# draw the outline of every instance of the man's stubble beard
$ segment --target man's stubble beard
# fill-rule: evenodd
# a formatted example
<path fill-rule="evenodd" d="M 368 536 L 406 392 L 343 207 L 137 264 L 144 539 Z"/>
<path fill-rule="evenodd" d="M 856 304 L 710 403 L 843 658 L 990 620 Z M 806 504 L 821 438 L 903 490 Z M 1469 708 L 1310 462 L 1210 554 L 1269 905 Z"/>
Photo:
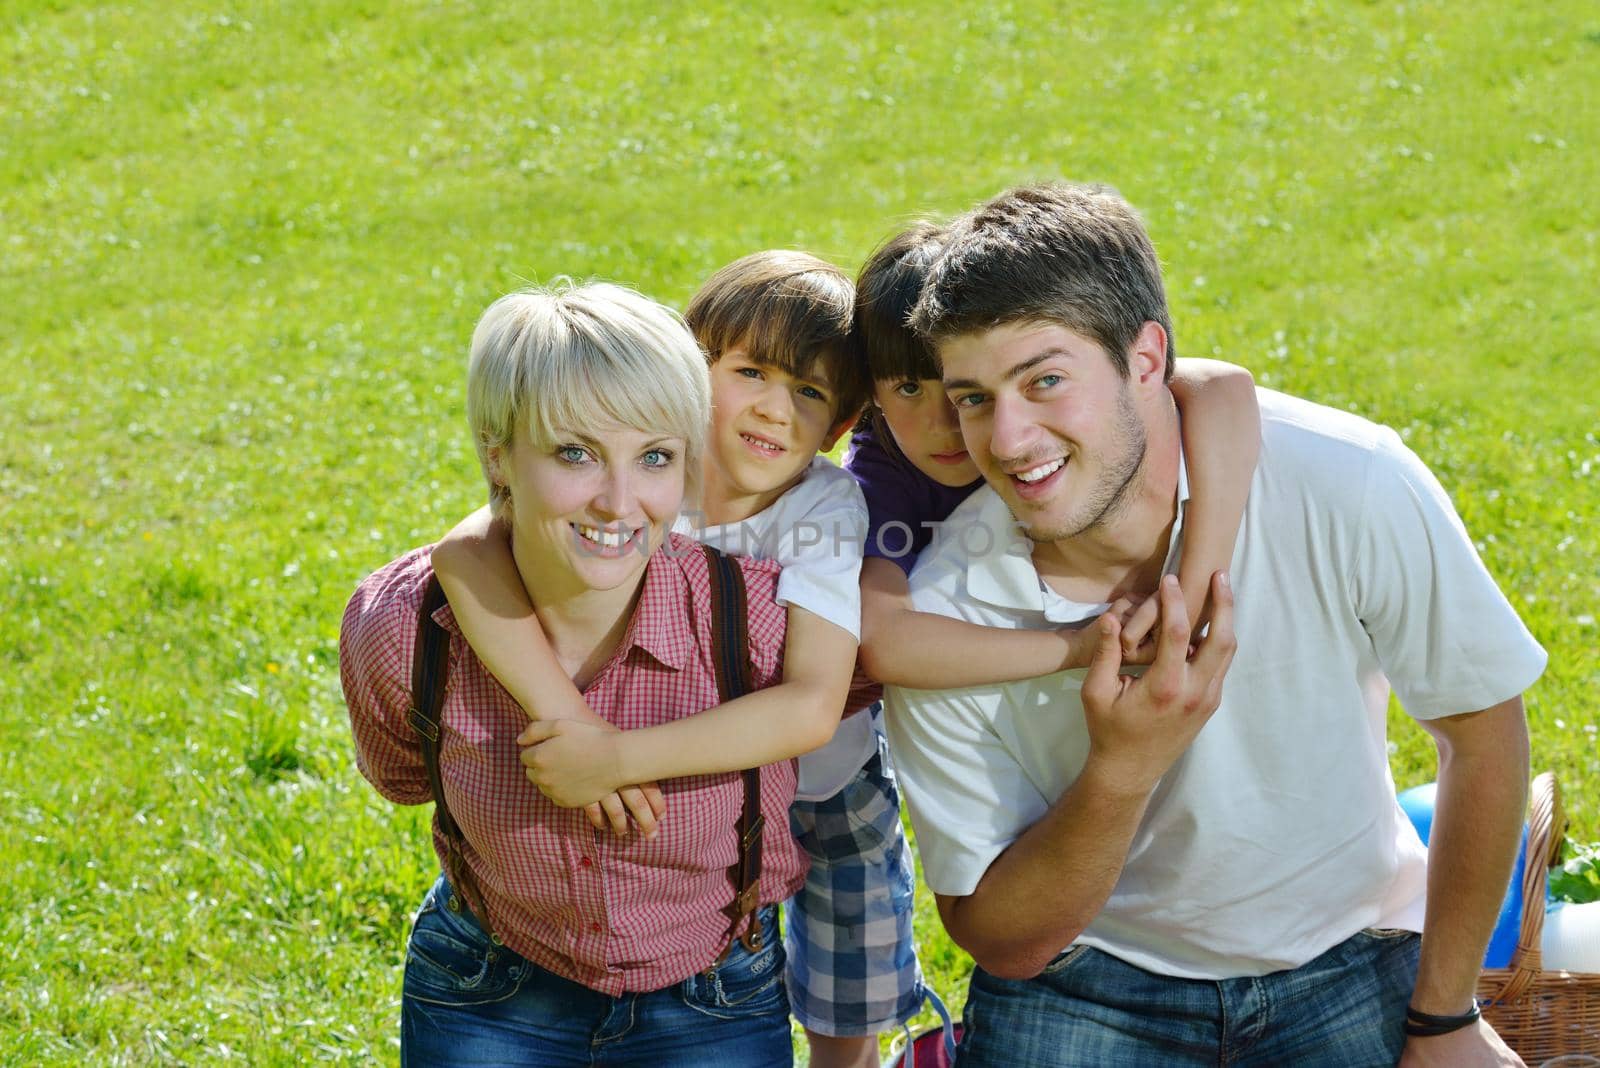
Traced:
<path fill-rule="evenodd" d="M 1112 442 L 1119 448 L 1094 484 L 1089 487 L 1082 504 L 1062 519 L 1060 527 L 1024 526 L 1025 533 L 1034 543 L 1049 543 L 1077 537 L 1113 520 L 1133 497 L 1132 491 L 1140 480 L 1143 462 L 1147 451 L 1147 436 L 1142 422 L 1132 403 L 1128 386 L 1125 382 L 1119 394 L 1115 416 L 1117 432 Z"/>

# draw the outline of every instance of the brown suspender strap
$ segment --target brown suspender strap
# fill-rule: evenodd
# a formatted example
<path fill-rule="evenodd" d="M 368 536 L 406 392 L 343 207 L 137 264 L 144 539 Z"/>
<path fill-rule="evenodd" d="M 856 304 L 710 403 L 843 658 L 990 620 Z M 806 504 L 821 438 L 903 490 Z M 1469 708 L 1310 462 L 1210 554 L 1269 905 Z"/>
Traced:
<path fill-rule="evenodd" d="M 709 567 L 712 614 L 712 657 L 721 701 L 725 703 L 752 691 L 754 686 L 746 639 L 747 613 L 746 592 L 742 574 L 734 560 L 710 546 L 702 545 Z M 741 772 L 744 794 L 742 811 L 738 826 L 739 856 L 730 873 L 736 897 L 727 910 L 731 918 L 730 939 L 748 916 L 749 921 L 739 939 L 751 953 L 763 948 L 763 932 L 754 915 L 760 904 L 759 894 L 764 818 L 760 811 L 760 772 L 758 767 Z"/>
<path fill-rule="evenodd" d="M 439 767 L 440 726 L 448 672 L 450 635 L 431 618 L 435 611 L 447 602 L 437 576 L 430 575 L 419 612 L 412 673 L 412 704 L 408 718 L 420 741 L 439 825 L 447 846 L 446 873 L 453 889 L 465 898 L 475 917 L 488 930 L 488 920 L 481 891 L 465 860 L 463 849 L 464 837 L 447 804 Z"/>

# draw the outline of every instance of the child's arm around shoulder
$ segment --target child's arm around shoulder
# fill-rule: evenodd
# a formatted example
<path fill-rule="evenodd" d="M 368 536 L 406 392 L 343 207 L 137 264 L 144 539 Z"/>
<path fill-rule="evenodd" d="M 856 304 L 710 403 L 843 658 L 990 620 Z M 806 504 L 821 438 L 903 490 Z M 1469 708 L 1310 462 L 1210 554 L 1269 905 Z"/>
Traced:
<path fill-rule="evenodd" d="M 765 551 L 773 553 L 771 562 L 738 561 L 746 576 L 751 606 L 765 601 L 787 607 L 780 683 L 701 712 L 662 724 L 603 738 L 565 723 L 532 727 L 524 737 L 549 736 L 531 758 L 548 764 L 550 780 L 573 803 L 610 784 L 740 770 L 785 760 L 817 749 L 831 738 L 844 711 L 857 652 L 860 560 L 867 519 L 865 502 L 852 477 L 830 464 L 817 464 L 773 508 Z M 562 735 L 588 739 L 565 744 Z"/>
<path fill-rule="evenodd" d="M 880 683 L 920 689 L 947 689 L 1003 683 L 1069 669 L 1087 667 L 1095 650 L 1096 636 L 1093 626 L 1075 625 L 1046 630 L 1002 629 L 915 609 L 906 574 L 896 562 L 877 556 L 865 560 L 862 571 L 862 665 L 868 676 Z M 1111 609 L 1125 617 L 1133 605 L 1121 600 Z"/>
<path fill-rule="evenodd" d="M 494 518 L 486 505 L 460 521 L 434 548 L 431 561 L 460 628 L 481 661 L 490 670 L 533 721 L 563 718 L 605 722 L 590 710 L 557 658 L 535 615 L 512 554 L 508 525 Z"/>
<path fill-rule="evenodd" d="M 644 773 L 649 779 L 737 770 L 797 757 L 825 745 L 833 736 L 845 708 L 857 653 L 860 620 L 859 587 L 861 552 L 867 525 L 866 504 L 854 478 L 830 463 L 816 463 L 777 505 L 771 563 L 743 562 L 752 599 L 765 596 L 787 607 L 781 682 L 718 707 L 620 740 L 626 750 L 623 777 Z M 781 567 L 774 583 L 769 569 L 774 562 Z"/>
<path fill-rule="evenodd" d="M 844 708 L 856 652 L 856 636 L 836 624 L 795 605 L 787 607 L 780 682 L 715 707 L 662 724 L 616 733 L 602 733 L 587 725 L 569 720 L 535 723 L 520 738 L 533 746 L 523 756 L 531 777 L 560 804 L 575 805 L 620 783 L 743 770 L 789 759 L 821 747 L 832 737 Z M 762 596 L 760 589 L 751 589 L 750 599 Z"/>
<path fill-rule="evenodd" d="M 1182 416 L 1183 446 L 1192 484 L 1184 521 L 1183 547 L 1178 576 L 1191 626 L 1198 627 L 1203 619 L 1213 573 L 1229 569 L 1261 447 L 1260 412 L 1253 377 L 1247 369 L 1224 361 L 1182 358 L 1176 361 L 1171 389 Z M 1146 659 L 1153 646 L 1145 640 L 1157 619 L 1156 600 L 1152 597 L 1122 627 L 1123 654 L 1131 660 Z M 1144 653 L 1135 654 L 1143 642 Z"/>
<path fill-rule="evenodd" d="M 479 658 L 535 723 L 555 719 L 586 723 L 596 730 L 614 731 L 613 727 L 590 709 L 562 666 L 539 623 L 511 551 L 509 526 L 493 517 L 487 505 L 462 520 L 433 549 L 431 561 L 460 628 Z M 586 804 L 588 819 L 599 830 L 608 825 L 618 835 L 626 832 L 630 815 L 645 835 L 652 835 L 665 805 L 656 783 L 642 779 L 592 798 Z M 529 769 L 529 779 L 544 789 Z"/>

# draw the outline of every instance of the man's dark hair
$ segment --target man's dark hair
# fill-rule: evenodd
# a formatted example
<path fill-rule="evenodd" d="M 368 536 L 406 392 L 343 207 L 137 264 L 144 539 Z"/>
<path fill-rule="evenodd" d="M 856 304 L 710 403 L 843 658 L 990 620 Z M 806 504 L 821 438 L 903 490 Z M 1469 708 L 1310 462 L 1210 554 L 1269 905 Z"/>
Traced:
<path fill-rule="evenodd" d="M 1129 372 L 1127 353 L 1146 321 L 1160 323 L 1168 338 L 1166 377 L 1170 381 L 1175 355 L 1172 330 L 1158 259 L 1138 212 L 1112 188 L 1101 185 L 1042 184 L 1010 189 L 950 224 L 943 252 L 933 265 L 911 318 L 911 326 L 931 342 L 1018 322 L 1056 323 L 1100 343 L 1124 378 Z"/>

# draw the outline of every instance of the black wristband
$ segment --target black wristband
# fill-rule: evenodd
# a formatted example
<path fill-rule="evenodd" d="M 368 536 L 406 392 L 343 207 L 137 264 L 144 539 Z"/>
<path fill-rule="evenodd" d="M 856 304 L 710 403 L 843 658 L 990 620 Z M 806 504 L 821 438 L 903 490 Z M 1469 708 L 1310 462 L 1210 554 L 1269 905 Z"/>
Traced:
<path fill-rule="evenodd" d="M 1454 1032 L 1475 1024 L 1480 1019 L 1480 1010 L 1475 1001 L 1471 1008 L 1464 1013 L 1453 1015 L 1439 1015 L 1424 1013 L 1408 1006 L 1406 1011 L 1405 1034 L 1414 1037 L 1433 1037 Z"/>

